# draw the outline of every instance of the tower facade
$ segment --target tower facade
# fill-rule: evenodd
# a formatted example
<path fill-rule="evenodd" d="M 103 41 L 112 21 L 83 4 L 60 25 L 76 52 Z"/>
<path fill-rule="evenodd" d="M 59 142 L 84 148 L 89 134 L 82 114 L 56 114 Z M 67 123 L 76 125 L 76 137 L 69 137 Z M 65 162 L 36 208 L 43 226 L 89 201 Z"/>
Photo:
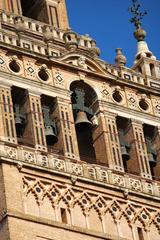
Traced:
<path fill-rule="evenodd" d="M 159 145 L 160 135 L 160 63 L 149 49 L 145 40 L 145 32 L 139 25 L 135 32 L 138 48 L 133 67 L 128 69 L 125 65 L 127 61 L 120 48 L 116 49 L 115 65 L 108 64 L 99 58 L 99 50 L 94 40 L 87 35 L 80 36 L 69 28 L 65 4 L 65 0 L 1 0 L 0 5 L 0 128 L 0 240 L 65 240 L 69 239 L 102 240 L 160 240 L 160 149 Z"/>

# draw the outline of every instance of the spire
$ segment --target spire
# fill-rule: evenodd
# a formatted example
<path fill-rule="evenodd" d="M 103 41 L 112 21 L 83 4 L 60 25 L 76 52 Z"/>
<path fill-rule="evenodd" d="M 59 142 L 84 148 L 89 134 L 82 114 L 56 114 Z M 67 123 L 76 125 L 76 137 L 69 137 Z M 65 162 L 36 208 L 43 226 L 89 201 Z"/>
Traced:
<path fill-rule="evenodd" d="M 141 21 L 143 18 L 147 13 L 146 11 L 142 12 L 140 9 L 141 5 L 139 2 L 139 0 L 132 0 L 132 4 L 133 4 L 129 9 L 129 10 L 132 14 L 133 15 L 131 19 L 130 20 L 131 23 L 133 23 L 136 29 L 134 32 L 134 36 L 137 40 L 137 53 L 135 57 L 135 63 L 142 57 L 148 57 L 152 59 L 156 59 L 152 52 L 149 50 L 146 40 L 145 42 L 145 38 L 147 34 L 145 30 L 140 26 L 142 25 Z"/>

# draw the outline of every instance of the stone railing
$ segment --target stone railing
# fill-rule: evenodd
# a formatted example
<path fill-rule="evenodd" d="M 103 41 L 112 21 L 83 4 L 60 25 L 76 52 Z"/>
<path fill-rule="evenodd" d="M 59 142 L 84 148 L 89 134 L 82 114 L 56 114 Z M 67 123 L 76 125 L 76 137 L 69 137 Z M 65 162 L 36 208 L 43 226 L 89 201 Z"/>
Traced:
<path fill-rule="evenodd" d="M 88 164 L 84 162 L 78 161 L 76 162 L 61 156 L 57 154 L 42 154 L 29 147 L 13 147 L 2 144 L 0 146 L 0 151 L 1 161 L 8 161 L 16 163 L 20 168 L 26 165 L 33 167 L 40 167 L 46 170 L 46 171 L 55 172 L 63 175 L 64 174 L 71 176 L 73 182 L 79 179 L 84 178 L 88 181 L 93 181 L 103 186 L 107 185 L 112 187 L 113 186 L 122 191 L 127 198 L 129 192 L 144 193 L 142 194 L 152 195 L 160 197 L 160 182 L 144 179 L 139 176 L 128 174 L 130 173 L 117 172 L 108 168 L 97 165 Z"/>
<path fill-rule="evenodd" d="M 45 27 L 47 24 L 31 19 L 23 16 L 16 15 L 12 13 L 7 13 L 4 11 L 2 11 L 1 14 L 1 20 L 2 24 L 10 25 L 20 31 L 29 31 L 35 34 L 38 34 L 43 35 Z M 48 25 L 50 28 L 52 32 L 54 37 L 59 39 L 63 39 L 63 31 L 61 31 L 58 29 L 56 29 Z"/>
<path fill-rule="evenodd" d="M 147 85 L 149 86 L 145 76 L 144 76 L 140 73 L 135 72 L 132 70 L 128 68 L 122 67 L 124 68 L 119 68 L 115 66 L 110 65 L 106 65 L 106 70 L 118 78 L 123 79 L 127 81 L 133 82 L 136 83 L 143 85 Z"/>
<path fill-rule="evenodd" d="M 148 85 L 147 81 L 146 80 L 145 76 L 144 76 L 140 73 L 134 72 L 134 71 L 127 68 L 127 69 L 124 68 L 123 70 L 122 68 L 120 74 L 123 79 L 133 82 L 144 85 Z"/>
<path fill-rule="evenodd" d="M 28 18 L 24 16 L 16 15 L 12 13 L 7 13 L 4 11 L 0 11 L 0 40 L 1 44 L 10 45 L 14 48 L 16 47 L 24 50 L 45 56 L 54 57 L 60 56 L 62 54 L 55 48 L 59 43 L 64 44 L 64 48 L 71 50 L 76 46 L 83 50 L 89 52 L 93 56 L 97 57 L 100 52 L 96 45 L 95 41 L 88 35 L 81 36 L 70 30 L 66 32 L 60 29 L 54 28 L 53 26 Z M 155 84 L 157 86 L 152 86 L 158 89 L 160 88 L 157 82 L 153 81 L 142 75 L 143 74 L 138 73 L 131 69 L 125 67 L 119 68 L 113 65 L 107 64 L 103 61 L 102 67 L 112 74 L 118 78 L 122 79 L 143 85 L 153 87 L 151 86 Z"/>
<path fill-rule="evenodd" d="M 14 13 L 6 13 L 5 11 L 1 11 L 0 13 L 1 19 L 1 27 L 2 29 L 8 26 L 12 27 L 14 32 L 21 32 L 21 33 L 25 32 L 32 33 L 34 38 L 34 36 L 35 34 L 41 37 L 41 40 L 55 40 L 64 41 L 64 35 L 65 31 L 62 30 L 54 27 L 45 23 L 40 22 L 23 16 L 12 14 Z M 80 36 L 76 34 L 76 39 L 78 46 L 88 49 L 93 47 L 93 41 L 95 44 L 95 41 L 87 35 L 83 36 Z M 10 41 L 10 44 L 12 44 L 12 41 Z M 70 31 L 72 30 L 67 30 Z"/>

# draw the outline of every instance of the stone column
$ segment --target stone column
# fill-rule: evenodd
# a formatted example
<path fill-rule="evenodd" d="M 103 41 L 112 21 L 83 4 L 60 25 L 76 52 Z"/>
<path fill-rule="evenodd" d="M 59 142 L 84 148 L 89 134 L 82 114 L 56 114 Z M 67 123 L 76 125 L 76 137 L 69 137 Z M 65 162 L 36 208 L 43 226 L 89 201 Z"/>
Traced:
<path fill-rule="evenodd" d="M 130 158 L 128 162 L 128 172 L 135 174 L 138 174 L 145 178 L 151 178 L 151 176 L 148 158 L 147 149 L 143 131 L 143 123 L 134 119 L 132 119 L 126 131 L 126 140 L 130 145 Z"/>
<path fill-rule="evenodd" d="M 76 134 L 73 116 L 72 110 L 72 106 L 70 100 L 63 99 L 61 98 L 57 98 L 57 100 L 54 112 L 53 113 L 54 118 L 56 118 L 58 122 L 57 121 L 58 133 L 58 142 L 53 146 L 58 149 L 67 157 L 74 159 L 79 159 L 78 143 L 77 142 Z"/>
<path fill-rule="evenodd" d="M 143 65 L 141 66 L 142 70 L 142 73 L 147 75 L 150 76 L 151 76 L 150 66 L 149 66 L 148 62 L 143 62 Z"/>
<path fill-rule="evenodd" d="M 3 141 L 10 143 L 14 143 L 17 144 L 17 139 L 16 135 L 15 124 L 13 108 L 12 100 L 11 95 L 11 90 L 9 86 L 2 86 L 1 84 L 0 89 L 0 140 Z"/>
<path fill-rule="evenodd" d="M 1 0 L 0 3 L 0 9 L 3 10 L 4 8 L 4 0 Z"/>
<path fill-rule="evenodd" d="M 0 9 L 5 10 L 8 12 L 12 12 L 16 14 L 20 14 L 22 13 L 21 8 L 20 0 L 1 0 L 0 3 Z"/>
<path fill-rule="evenodd" d="M 116 123 L 116 114 L 108 112 L 100 112 L 98 115 L 98 127 L 94 130 L 93 135 L 93 141 L 96 154 L 97 163 L 100 164 L 106 165 L 111 169 L 120 170 L 118 171 L 123 171 L 123 166 L 121 154 L 120 150 L 120 146 L 117 128 Z"/>
<path fill-rule="evenodd" d="M 45 136 L 44 129 L 44 125 L 42 112 L 41 103 L 41 96 L 34 93 L 29 92 L 28 96 L 24 105 L 24 112 L 27 113 L 27 125 L 25 128 L 24 135 L 23 133 L 24 143 L 34 145 L 37 150 L 42 151 L 46 151 L 47 149 Z"/>

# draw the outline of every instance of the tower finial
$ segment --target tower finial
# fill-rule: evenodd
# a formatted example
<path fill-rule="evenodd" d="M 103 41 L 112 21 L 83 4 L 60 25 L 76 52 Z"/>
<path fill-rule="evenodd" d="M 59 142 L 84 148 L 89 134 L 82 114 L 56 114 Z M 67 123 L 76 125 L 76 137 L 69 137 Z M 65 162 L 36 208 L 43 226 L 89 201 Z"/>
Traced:
<path fill-rule="evenodd" d="M 129 8 L 129 10 L 133 16 L 132 17 L 130 20 L 131 23 L 134 23 L 134 25 L 136 29 L 134 33 L 135 38 L 139 41 L 143 41 L 144 40 L 146 36 L 146 32 L 145 30 L 141 28 L 141 21 L 143 18 L 147 13 L 148 12 L 144 11 L 143 12 L 139 9 L 141 8 L 141 3 L 140 5 L 139 0 L 132 0 L 133 5 Z"/>
<path fill-rule="evenodd" d="M 142 24 L 142 20 L 147 13 L 147 11 L 142 11 L 141 8 L 140 0 L 132 0 L 132 6 L 127 9 L 131 12 L 132 16 L 132 19 L 131 17 L 130 22 L 134 24 L 135 28 L 136 28 L 134 32 L 134 36 L 137 40 L 138 41 L 137 48 L 137 52 L 135 62 L 136 63 L 140 57 L 144 57 L 148 56 L 155 59 L 155 58 L 152 53 L 151 51 L 150 53 L 146 40 L 145 42 L 146 32 L 141 26 Z"/>
<path fill-rule="evenodd" d="M 143 18 L 147 13 L 147 11 L 143 11 L 143 12 L 140 10 L 141 6 L 140 2 L 138 1 L 140 0 L 132 0 L 132 4 L 133 4 L 130 8 L 129 6 L 129 10 L 133 16 L 130 20 L 131 23 L 135 23 L 134 24 L 137 30 L 141 28 L 141 21 Z"/>

